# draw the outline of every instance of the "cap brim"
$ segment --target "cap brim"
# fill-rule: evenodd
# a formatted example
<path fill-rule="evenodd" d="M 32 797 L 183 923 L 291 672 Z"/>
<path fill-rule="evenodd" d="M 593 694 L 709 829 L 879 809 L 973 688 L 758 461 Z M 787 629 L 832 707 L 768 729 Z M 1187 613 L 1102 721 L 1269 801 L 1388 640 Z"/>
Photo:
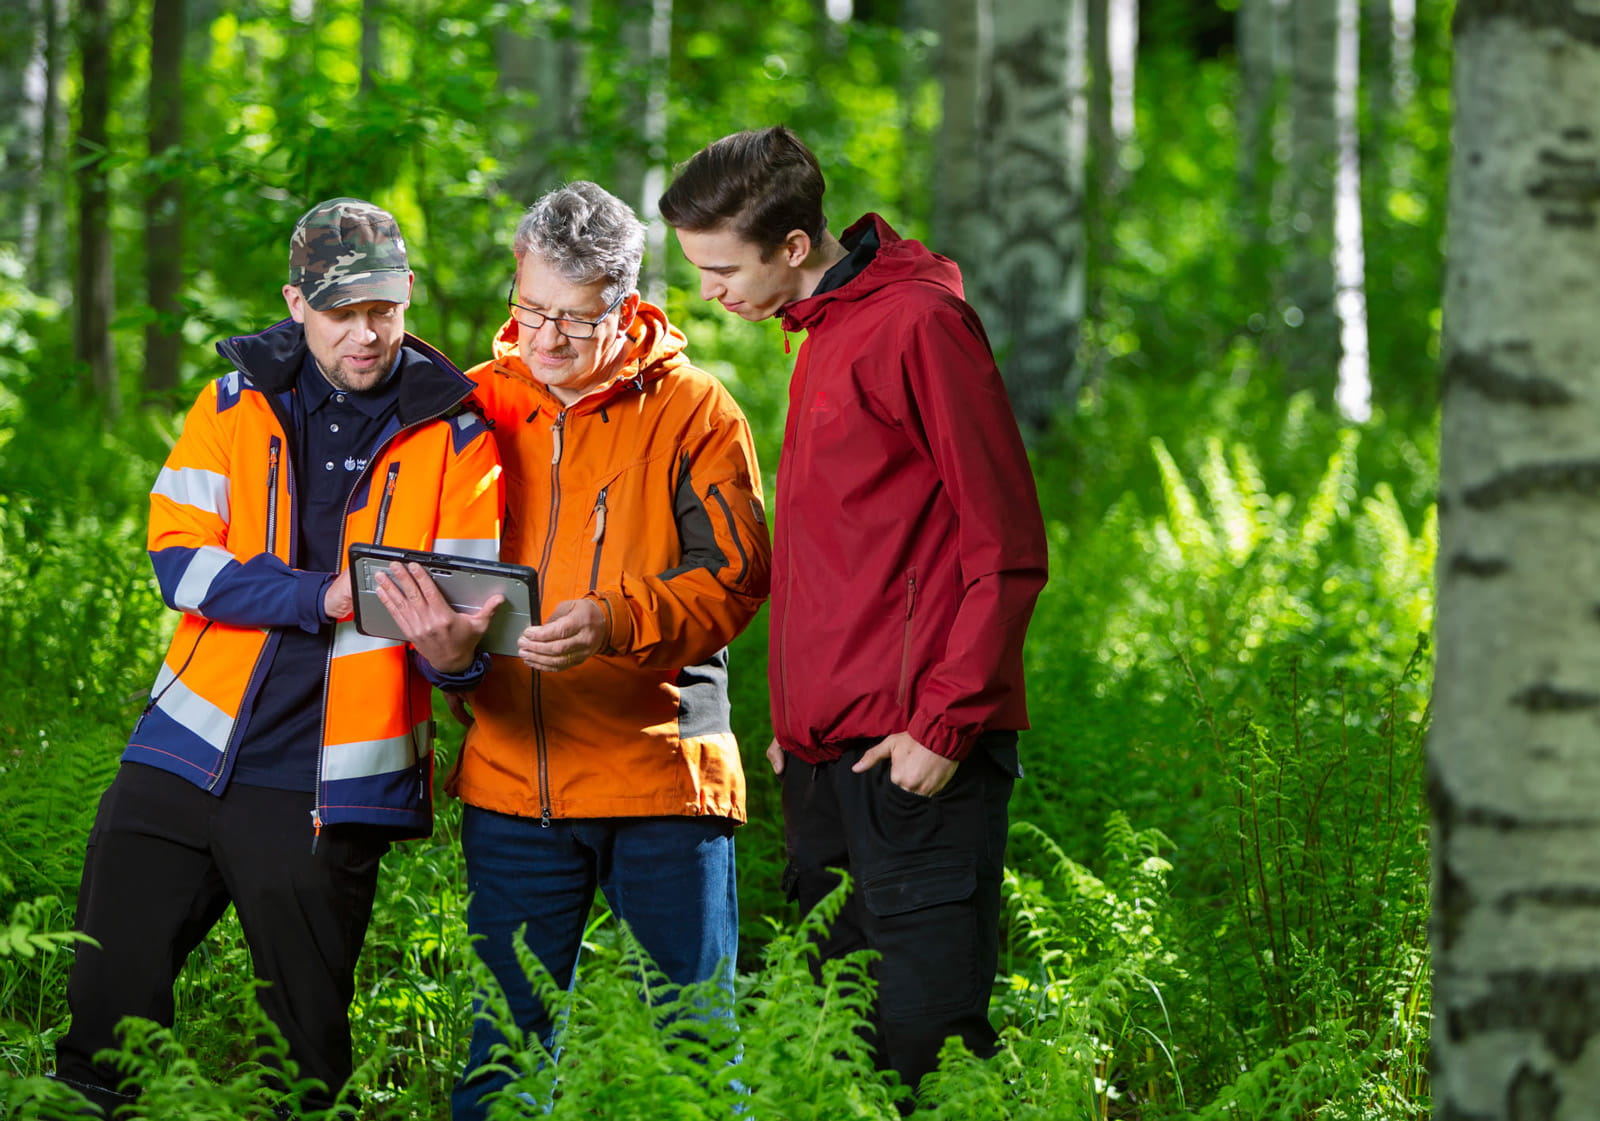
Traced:
<path fill-rule="evenodd" d="M 315 310 L 328 311 L 342 306 L 369 301 L 381 301 L 393 303 L 406 303 L 410 296 L 410 272 L 406 270 L 381 270 L 355 277 L 337 284 L 322 287 L 313 295 L 303 293 L 308 304 Z"/>

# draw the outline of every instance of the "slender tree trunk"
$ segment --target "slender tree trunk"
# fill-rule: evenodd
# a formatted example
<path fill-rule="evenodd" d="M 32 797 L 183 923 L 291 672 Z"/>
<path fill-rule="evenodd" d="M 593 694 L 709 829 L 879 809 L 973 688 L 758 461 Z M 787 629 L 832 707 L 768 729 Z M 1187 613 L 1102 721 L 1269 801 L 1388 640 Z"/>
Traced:
<path fill-rule="evenodd" d="M 1335 181 L 1335 220 L 1334 257 L 1337 315 L 1340 338 L 1335 400 L 1342 415 L 1351 421 L 1364 422 L 1370 418 L 1371 402 L 1365 271 L 1364 226 L 1361 203 L 1362 160 L 1358 121 L 1359 47 L 1359 0 L 1337 0 L 1338 22 L 1335 103 L 1338 154 Z"/>
<path fill-rule="evenodd" d="M 68 125 L 60 91 L 65 65 L 65 30 L 61 10 L 62 0 L 40 0 L 43 46 L 41 137 L 37 200 L 32 253 L 27 257 L 35 291 L 52 293 L 64 299 L 67 283 L 66 248 L 68 241 L 64 218 L 65 176 L 62 148 Z"/>
<path fill-rule="evenodd" d="M 977 254 L 976 218 L 982 208 L 981 106 L 987 101 L 982 60 L 988 54 L 992 37 L 989 0 L 943 0 L 936 68 L 943 82 L 943 120 L 936 147 L 936 167 L 933 179 L 934 207 L 933 228 L 938 249 L 968 270 L 976 266 Z"/>
<path fill-rule="evenodd" d="M 377 78 L 382 74 L 381 30 L 383 15 L 383 0 L 362 0 L 361 11 L 360 68 L 359 93 L 364 96 L 372 92 Z"/>
<path fill-rule="evenodd" d="M 582 133 L 582 108 L 587 97 L 580 35 L 587 22 L 587 0 L 575 0 L 551 16 L 534 19 L 526 9 L 521 17 L 531 23 L 502 31 L 497 42 L 500 86 L 518 105 L 510 115 L 512 148 L 502 156 L 506 170 L 502 189 L 525 207 L 566 180 L 567 157 Z"/>
<path fill-rule="evenodd" d="M 111 26 L 107 0 L 82 0 L 80 14 L 82 83 L 77 141 L 77 159 L 84 161 L 77 174 L 78 200 L 78 255 L 74 288 L 75 310 L 75 357 L 89 369 L 93 393 L 108 416 L 120 412 L 120 398 L 110 326 L 114 311 L 112 243 L 109 225 L 109 187 L 102 157 L 107 153 L 111 71 Z"/>
<path fill-rule="evenodd" d="M 1335 185 L 1339 156 L 1338 82 L 1339 4 L 1346 0 L 1318 0 L 1293 6 L 1290 179 L 1291 249 L 1280 302 L 1289 329 L 1286 348 L 1290 390 L 1311 389 L 1324 407 L 1332 406 L 1340 348 L 1335 261 Z"/>
<path fill-rule="evenodd" d="M 636 77 L 631 87 L 629 116 L 634 145 L 619 155 L 616 185 L 611 188 L 634 208 L 647 225 L 647 249 L 640 285 L 647 299 L 659 304 L 665 299 L 667 248 L 665 225 L 657 221 L 657 202 L 666 185 L 667 145 L 667 106 L 669 89 L 672 0 L 625 0 L 622 6 L 624 40 L 631 73 Z"/>
<path fill-rule="evenodd" d="M 1247 231 L 1265 231 L 1269 184 L 1274 176 L 1273 135 L 1287 64 L 1282 0 L 1240 0 L 1237 10 L 1235 31 L 1241 84 L 1237 107 L 1238 152 L 1237 157 L 1238 195 Z"/>
<path fill-rule="evenodd" d="M 1458 0 L 1455 12 L 1455 157 L 1450 186 L 1438 575 L 1438 657 L 1428 755 L 1434 827 L 1434 951 L 1433 1116 L 1440 1121 L 1525 1121 L 1590 1117 L 1596 1109 L 1594 1061 L 1600 1029 L 1600 759 L 1595 750 L 1595 723 L 1600 714 L 1600 626 L 1594 573 L 1600 530 L 1600 326 L 1591 295 L 1600 288 L 1600 140 L 1593 111 L 1600 84 L 1600 18 L 1579 0 Z"/>
<path fill-rule="evenodd" d="M 1071 412 L 1080 378 L 1075 359 L 1084 305 L 1084 200 L 1087 128 L 1084 0 L 1037 6 L 995 2 L 992 12 L 993 29 L 981 161 L 985 201 L 977 216 L 980 252 L 971 265 L 970 295 L 994 340 L 1015 409 L 1026 430 L 1041 432 L 1056 415 Z"/>
<path fill-rule="evenodd" d="M 1088 114 L 1091 158 L 1095 191 L 1101 201 L 1108 202 L 1119 193 L 1126 179 L 1122 151 L 1134 134 L 1133 100 L 1137 46 L 1138 0 L 1087 0 L 1086 8 L 1089 85 Z"/>
<path fill-rule="evenodd" d="M 0 239 L 21 242 L 39 146 L 38 102 L 30 80 L 37 57 L 34 2 L 13 0 L 11 4 L 0 6 L 0 103 L 15 108 L 0 119 Z"/>
<path fill-rule="evenodd" d="M 149 149 L 154 178 L 147 202 L 145 235 L 147 300 L 155 316 L 145 331 L 145 384 L 149 390 L 160 394 L 175 389 L 180 382 L 183 312 L 180 296 L 183 278 L 184 213 L 182 148 L 184 141 L 183 98 L 183 64 L 187 25 L 186 0 L 152 0 L 151 51 L 149 95 Z"/>

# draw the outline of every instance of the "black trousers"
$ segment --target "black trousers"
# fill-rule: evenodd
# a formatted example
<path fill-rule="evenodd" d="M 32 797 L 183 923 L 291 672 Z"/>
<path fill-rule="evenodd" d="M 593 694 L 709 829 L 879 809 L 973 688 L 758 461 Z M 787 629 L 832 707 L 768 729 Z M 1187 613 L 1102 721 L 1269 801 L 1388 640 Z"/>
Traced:
<path fill-rule="evenodd" d="M 257 976 L 270 984 L 258 991 L 261 1006 L 283 1035 L 302 1075 L 322 1080 L 328 1093 L 306 1098 L 307 1108 L 329 1105 L 353 1070 L 348 1009 L 354 990 L 354 970 L 371 913 L 381 857 L 389 846 L 379 830 L 361 826 L 326 827 L 312 853 L 311 794 L 233 784 L 220 799 L 155 767 L 125 763 L 103 796 L 88 840 L 76 925 L 101 945 L 78 945 L 67 987 L 72 1026 L 57 1043 L 57 1076 L 76 1085 L 102 1106 L 116 1103 L 117 1072 L 92 1060 L 98 1050 L 118 1047 L 114 1028 L 124 1016 L 140 1016 L 170 1027 L 174 1016 L 173 982 L 191 952 L 233 903 L 237 911 Z"/>
<path fill-rule="evenodd" d="M 839 883 L 829 867 L 845 867 L 856 886 L 820 949 L 824 961 L 868 947 L 882 955 L 873 970 L 878 987 L 875 1030 L 879 1066 L 894 1070 L 913 1088 L 935 1066 L 945 1038 L 958 1035 L 972 1052 L 985 1058 L 994 1052 L 998 1038 L 986 1014 L 997 967 L 999 919 L 1009 801 L 1016 774 L 1016 733 L 987 733 L 940 793 L 925 799 L 892 784 L 887 761 L 860 775 L 850 770 L 872 742 L 855 743 L 835 762 L 812 766 L 790 756 L 782 777 L 789 894 L 806 912 Z"/>

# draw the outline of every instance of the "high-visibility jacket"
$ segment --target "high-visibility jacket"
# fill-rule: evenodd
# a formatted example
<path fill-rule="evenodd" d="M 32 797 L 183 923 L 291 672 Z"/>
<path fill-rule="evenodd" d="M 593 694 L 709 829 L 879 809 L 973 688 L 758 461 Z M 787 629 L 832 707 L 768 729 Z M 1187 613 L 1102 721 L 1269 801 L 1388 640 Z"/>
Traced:
<path fill-rule="evenodd" d="M 496 338 L 494 359 L 470 370 L 505 463 L 508 500 L 502 558 L 537 568 L 544 613 L 566 600 L 588 597 L 602 604 L 610 625 L 606 651 L 559 673 L 535 673 L 517 658 L 497 656 L 471 701 L 475 718 L 447 788 L 477 807 L 536 819 L 707 814 L 745 820 L 745 781 L 729 718 L 726 646 L 756 614 L 767 593 L 770 550 L 755 454 L 745 417 L 719 381 L 688 363 L 682 336 L 656 307 L 642 301 L 629 332 L 632 349 L 625 366 L 611 383 L 567 407 L 535 380 L 516 353 L 517 325 L 509 321 Z"/>
<path fill-rule="evenodd" d="M 304 331 L 287 319 L 258 335 L 231 338 L 217 348 L 236 368 L 203 388 L 152 490 L 148 546 L 163 597 L 182 616 L 123 760 L 157 766 L 218 794 L 225 787 L 253 702 L 285 627 L 320 628 L 326 573 L 296 569 L 298 501 L 309 480 L 294 479 L 292 386 L 305 354 Z M 496 557 L 503 494 L 497 450 L 483 418 L 464 406 L 473 384 L 433 348 L 407 335 L 396 375 L 402 379 L 397 408 L 349 493 L 339 550 L 344 557 L 351 542 L 372 542 L 486 558 Z M 430 684 L 404 642 L 363 636 L 348 619 L 335 625 L 326 674 L 313 825 L 358 822 L 389 826 L 405 837 L 431 832 L 432 734 Z"/>

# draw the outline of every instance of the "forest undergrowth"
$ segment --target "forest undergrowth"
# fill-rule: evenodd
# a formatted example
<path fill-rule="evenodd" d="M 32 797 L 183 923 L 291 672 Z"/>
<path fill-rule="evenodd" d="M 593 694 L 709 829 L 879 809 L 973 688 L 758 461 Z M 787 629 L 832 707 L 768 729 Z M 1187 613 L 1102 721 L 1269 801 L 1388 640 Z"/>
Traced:
<path fill-rule="evenodd" d="M 1380 418 L 1356 429 L 1258 386 L 1205 378 L 1155 404 L 1135 386 L 1107 386 L 1033 454 L 1051 539 L 1051 578 L 1032 625 L 1027 653 L 1033 730 L 1024 737 L 1025 776 L 1013 801 L 1002 960 L 992 1005 L 1003 1049 L 982 1063 L 951 1045 L 918 1116 L 1103 1121 L 1394 1119 L 1427 1115 L 1426 822 L 1420 787 L 1430 665 L 1433 437 Z M 169 628 L 144 553 L 145 492 L 171 433 L 169 420 L 136 415 L 108 435 L 47 392 L 0 378 L 0 752 L 0 1103 L 7 1118 L 70 1117 L 75 1097 L 44 1078 L 66 1021 L 64 983 L 74 940 L 71 918 L 84 839 Z M 657 981 L 627 934 L 600 909 L 593 918 L 576 993 L 547 992 L 566 1009 L 558 1063 L 531 1043 L 503 1057 L 517 1076 L 496 1117 L 892 1119 L 905 1092 L 875 1071 L 858 1033 L 871 988 L 859 959 L 830 965 L 821 989 L 811 981 L 807 932 L 826 922 L 837 899 L 802 917 L 780 895 L 781 831 L 776 787 L 754 748 L 767 742 L 763 616 L 732 650 L 735 722 L 750 768 L 752 822 L 740 832 L 742 947 L 734 1017 L 683 1016 L 708 994 L 645 1002 Z M 436 835 L 391 852 L 362 960 L 354 1016 L 362 1118 L 443 1121 L 485 975 L 467 944 L 457 806 L 440 794 Z M 191 958 L 178 986 L 176 1027 L 130 1023 L 119 1064 L 144 1090 L 128 1117 L 167 1121 L 269 1117 L 275 1096 L 256 1077 L 264 1057 L 282 1046 L 254 1005 L 247 946 L 231 913 Z M 780 396 L 751 409 L 770 440 Z M 445 717 L 441 767 L 460 742 Z"/>

